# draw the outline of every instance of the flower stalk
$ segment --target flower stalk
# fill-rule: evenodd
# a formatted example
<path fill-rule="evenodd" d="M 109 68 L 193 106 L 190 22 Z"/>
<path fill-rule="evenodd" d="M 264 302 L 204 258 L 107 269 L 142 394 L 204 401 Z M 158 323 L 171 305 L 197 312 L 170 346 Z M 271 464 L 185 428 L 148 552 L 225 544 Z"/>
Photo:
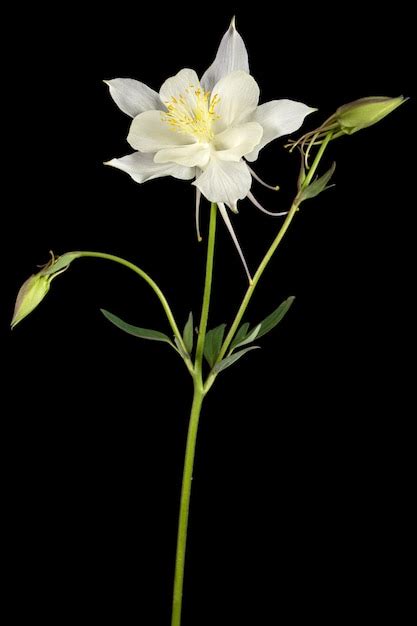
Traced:
<path fill-rule="evenodd" d="M 182 484 L 178 527 L 174 584 L 171 626 L 180 626 L 181 619 L 185 561 L 192 479 L 199 420 L 205 392 L 203 382 L 203 355 L 210 304 L 213 270 L 217 212 L 217 204 L 211 203 L 210 221 L 207 250 L 206 269 L 204 291 L 193 375 L 194 387 L 194 393 L 187 438 Z"/>

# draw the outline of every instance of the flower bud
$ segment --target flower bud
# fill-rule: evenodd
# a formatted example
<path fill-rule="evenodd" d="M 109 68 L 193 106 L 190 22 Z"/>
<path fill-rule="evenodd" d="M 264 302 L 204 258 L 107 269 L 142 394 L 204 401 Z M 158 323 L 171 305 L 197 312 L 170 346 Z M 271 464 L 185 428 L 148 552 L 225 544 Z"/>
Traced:
<path fill-rule="evenodd" d="M 40 272 L 31 276 L 24 282 L 19 291 L 17 297 L 13 317 L 11 323 L 13 329 L 17 324 L 34 310 L 44 298 L 50 289 L 50 284 L 54 278 L 67 269 L 72 261 L 81 255 L 76 252 L 68 253 L 56 258 L 52 253 L 52 259 L 44 266 Z"/>
<path fill-rule="evenodd" d="M 334 116 L 340 127 L 340 130 L 348 134 L 352 134 L 360 130 L 368 127 L 378 122 L 397 108 L 406 100 L 402 95 L 396 98 L 384 97 L 365 97 L 344 105 L 338 108 Z"/>
<path fill-rule="evenodd" d="M 14 328 L 20 321 L 34 310 L 43 299 L 49 291 L 51 279 L 47 276 L 43 276 L 41 272 L 31 276 L 24 282 L 19 291 L 17 297 L 13 317 L 11 324 L 11 328 Z"/>

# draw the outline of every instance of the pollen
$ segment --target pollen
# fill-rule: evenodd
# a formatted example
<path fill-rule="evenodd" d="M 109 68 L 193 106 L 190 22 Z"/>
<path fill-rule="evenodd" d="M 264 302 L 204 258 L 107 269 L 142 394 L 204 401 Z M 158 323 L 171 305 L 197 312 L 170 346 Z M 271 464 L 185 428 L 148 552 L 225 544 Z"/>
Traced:
<path fill-rule="evenodd" d="M 220 100 L 218 93 L 210 98 L 211 93 L 193 85 L 189 85 L 185 90 L 184 94 L 174 96 L 165 104 L 167 108 L 167 112 L 162 115 L 162 119 L 170 126 L 173 131 L 183 134 L 191 134 L 200 142 L 211 142 L 214 137 L 212 126 L 213 121 L 219 118 L 215 110 Z"/>

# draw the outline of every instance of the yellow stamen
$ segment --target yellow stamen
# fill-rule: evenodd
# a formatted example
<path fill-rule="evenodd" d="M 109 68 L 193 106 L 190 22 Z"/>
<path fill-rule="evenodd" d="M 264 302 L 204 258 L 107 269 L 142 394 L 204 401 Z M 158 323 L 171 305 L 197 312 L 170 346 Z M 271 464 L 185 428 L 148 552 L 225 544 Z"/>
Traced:
<path fill-rule="evenodd" d="M 190 134 L 197 138 L 199 142 L 210 142 L 214 138 L 214 134 L 212 130 L 212 122 L 220 117 L 215 113 L 215 109 L 220 99 L 217 93 L 213 96 L 209 104 L 211 92 L 206 92 L 198 88 L 196 89 L 194 85 L 190 85 L 185 91 L 184 95 L 173 96 L 166 104 L 168 112 L 162 115 L 162 119 L 169 124 L 172 130 L 184 134 Z"/>

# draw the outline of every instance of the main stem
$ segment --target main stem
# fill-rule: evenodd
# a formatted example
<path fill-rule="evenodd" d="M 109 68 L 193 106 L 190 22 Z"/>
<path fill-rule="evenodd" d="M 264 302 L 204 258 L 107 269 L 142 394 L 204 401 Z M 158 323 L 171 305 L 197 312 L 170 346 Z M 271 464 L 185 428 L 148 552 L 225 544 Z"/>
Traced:
<path fill-rule="evenodd" d="M 193 377 L 194 381 L 194 392 L 188 431 L 185 455 L 181 494 L 177 542 L 173 598 L 171 626 L 180 626 L 181 622 L 185 560 L 192 479 L 199 420 L 204 396 L 202 373 L 202 365 L 210 301 L 213 269 L 217 206 L 214 202 L 211 206 L 204 292 Z"/>

